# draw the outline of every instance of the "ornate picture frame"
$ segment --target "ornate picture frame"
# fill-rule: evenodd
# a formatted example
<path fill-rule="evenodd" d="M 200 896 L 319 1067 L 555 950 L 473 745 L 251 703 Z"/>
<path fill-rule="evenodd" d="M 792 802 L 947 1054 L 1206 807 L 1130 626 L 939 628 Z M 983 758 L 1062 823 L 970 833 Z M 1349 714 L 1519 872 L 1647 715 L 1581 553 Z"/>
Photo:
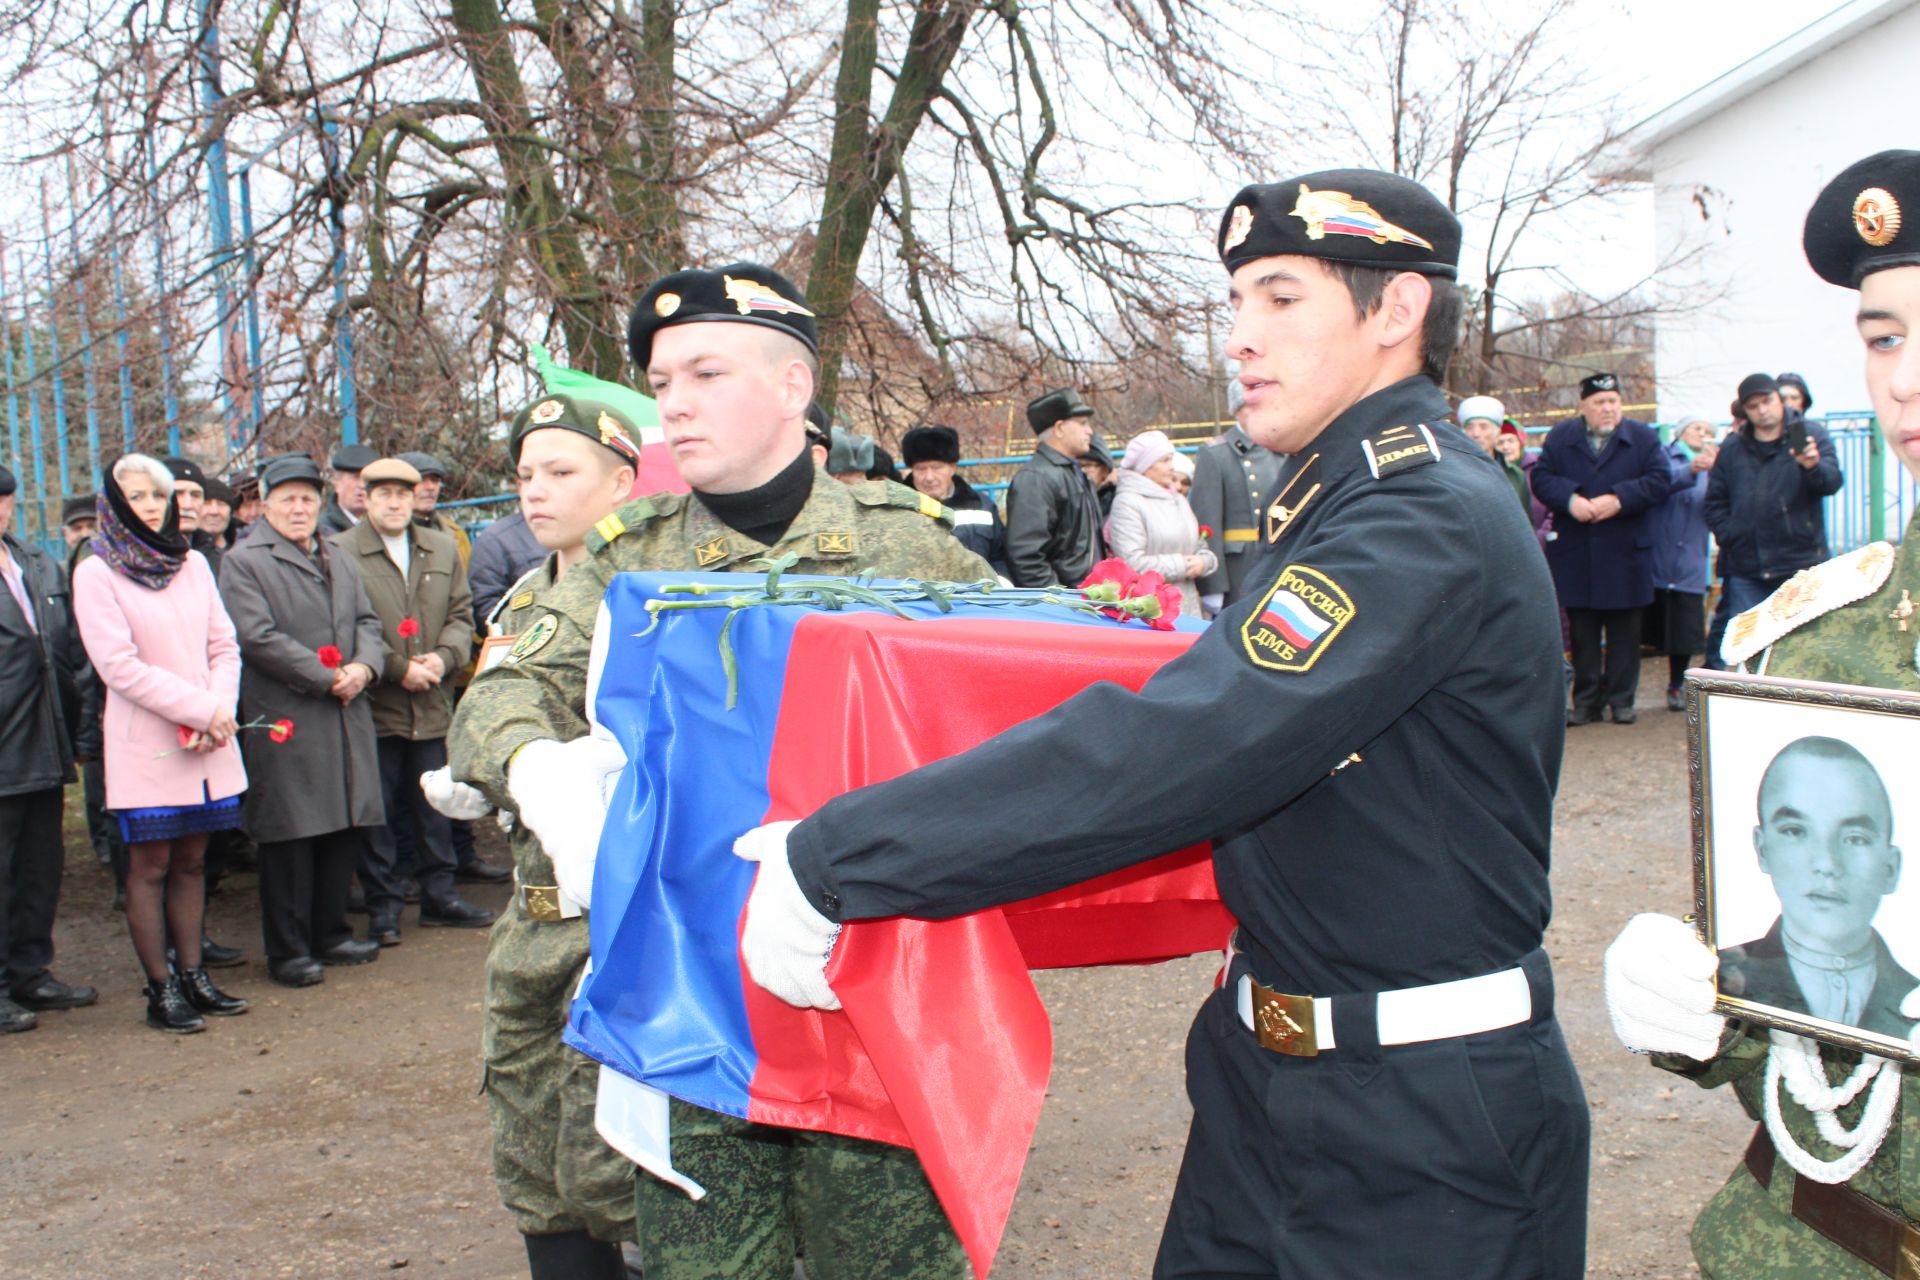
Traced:
<path fill-rule="evenodd" d="M 1920 1020 L 1920 892 L 1920 862 L 1902 872 L 1902 840 L 1920 857 L 1920 789 L 1905 784 L 1920 761 L 1920 695 L 1880 689 L 1693 669 L 1685 677 L 1696 931 L 1721 956 L 1716 1011 L 1883 1057 L 1917 1062 L 1912 1035 Z"/>

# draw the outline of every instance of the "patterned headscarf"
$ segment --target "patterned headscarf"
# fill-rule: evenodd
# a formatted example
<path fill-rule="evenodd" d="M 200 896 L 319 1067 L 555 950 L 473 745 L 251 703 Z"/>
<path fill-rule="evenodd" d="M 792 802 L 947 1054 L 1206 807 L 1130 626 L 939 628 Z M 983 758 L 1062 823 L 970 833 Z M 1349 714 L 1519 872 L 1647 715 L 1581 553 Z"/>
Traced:
<path fill-rule="evenodd" d="M 178 530 L 178 508 L 170 499 L 159 531 L 150 528 L 133 512 L 111 468 L 103 477 L 101 493 L 106 501 L 98 507 L 98 526 L 90 542 L 95 554 L 116 571 L 143 586 L 156 591 L 164 589 L 183 566 L 189 546 Z"/>

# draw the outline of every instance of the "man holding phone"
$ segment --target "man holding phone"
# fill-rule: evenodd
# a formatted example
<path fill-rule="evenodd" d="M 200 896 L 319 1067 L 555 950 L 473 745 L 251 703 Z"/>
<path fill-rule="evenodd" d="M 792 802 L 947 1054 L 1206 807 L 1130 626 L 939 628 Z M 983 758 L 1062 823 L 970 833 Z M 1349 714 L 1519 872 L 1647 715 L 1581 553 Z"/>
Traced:
<path fill-rule="evenodd" d="M 1706 521 L 1720 548 L 1718 569 L 1724 588 L 1707 642 L 1707 665 L 1721 670 L 1720 647 L 1729 619 L 1764 600 L 1794 573 L 1828 559 L 1823 501 L 1842 487 L 1843 477 L 1824 426 L 1806 421 L 1799 411 L 1785 407 L 1777 381 L 1767 373 L 1754 373 L 1740 382 L 1736 400 L 1747 423 L 1726 436 L 1711 473 L 1705 505 Z"/>

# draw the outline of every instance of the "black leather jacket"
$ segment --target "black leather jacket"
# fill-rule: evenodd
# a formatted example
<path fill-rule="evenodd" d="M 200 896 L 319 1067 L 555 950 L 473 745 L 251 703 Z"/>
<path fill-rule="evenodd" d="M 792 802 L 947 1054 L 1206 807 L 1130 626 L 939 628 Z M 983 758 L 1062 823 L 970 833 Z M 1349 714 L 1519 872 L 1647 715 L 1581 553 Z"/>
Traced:
<path fill-rule="evenodd" d="M 73 616 L 67 583 L 58 566 L 42 551 L 5 536 L 5 550 L 21 568 L 36 618 L 30 627 L 11 591 L 0 585 L 0 796 L 13 796 L 60 786 L 75 781 L 73 741 L 79 714 L 78 665 L 84 661 Z"/>
<path fill-rule="evenodd" d="M 1033 457 L 1015 474 L 1009 485 L 1006 507 L 1006 557 L 1014 585 L 1022 587 L 1077 586 L 1106 553 L 1099 508 L 1092 486 L 1077 462 L 1045 444 L 1039 444 Z"/>
<path fill-rule="evenodd" d="M 1732 433 L 1723 441 L 1710 477 L 1704 506 L 1706 521 L 1719 545 L 1719 573 L 1774 578 L 1817 564 L 1829 557 L 1824 518 L 1824 499 L 1842 488 L 1843 479 L 1830 438 L 1822 424 L 1805 423 L 1808 438 L 1818 445 L 1821 460 L 1815 468 L 1801 468 L 1787 447 L 1800 415 L 1789 410 L 1785 432 L 1774 442 L 1756 442 L 1747 428 Z"/>

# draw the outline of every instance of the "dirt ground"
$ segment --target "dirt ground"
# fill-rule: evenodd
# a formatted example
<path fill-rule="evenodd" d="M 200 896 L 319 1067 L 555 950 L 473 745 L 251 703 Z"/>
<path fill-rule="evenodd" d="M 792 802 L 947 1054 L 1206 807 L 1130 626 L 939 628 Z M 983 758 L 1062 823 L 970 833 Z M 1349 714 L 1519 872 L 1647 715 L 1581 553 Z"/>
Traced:
<path fill-rule="evenodd" d="M 252 963 L 217 975 L 226 988 L 255 1002 L 251 1013 L 181 1039 L 148 1030 L 122 917 L 110 909 L 111 883 L 79 838 L 72 839 L 57 939 L 57 975 L 101 988 L 96 1007 L 44 1015 L 37 1032 L 0 1038 L 5 1117 L 0 1133 L 0 1277 L 365 1277 L 403 1273 L 486 1280 L 524 1274 L 523 1251 L 491 1185 L 478 1056 L 483 931 L 420 930 L 406 916 L 405 942 L 368 967 L 330 970 L 323 986 L 294 992 L 267 982 L 251 892 L 242 883 L 214 899 L 213 936 L 248 950 Z M 1693 1214 L 1735 1165 L 1750 1128 L 1733 1099 L 1671 1080 L 1619 1049 L 1608 1027 L 1600 990 L 1600 953 L 1627 917 L 1640 909 L 1684 913 L 1690 902 L 1683 717 L 1661 710 L 1659 686 L 1648 680 L 1637 726 L 1594 725 L 1571 731 L 1555 827 L 1556 919 L 1548 940 L 1559 980 L 1559 1010 L 1594 1107 L 1590 1273 L 1594 1277 L 1679 1277 L 1695 1274 L 1684 1238 Z M 1012 1280 L 1147 1275 L 1187 1126 L 1180 1046 L 1218 959 L 1202 957 L 1151 968 L 1041 973 L 1037 979 L 1056 1023 L 1053 1086 L 994 1275 Z M 471 897 L 497 908 L 505 892 L 479 888 Z"/>

